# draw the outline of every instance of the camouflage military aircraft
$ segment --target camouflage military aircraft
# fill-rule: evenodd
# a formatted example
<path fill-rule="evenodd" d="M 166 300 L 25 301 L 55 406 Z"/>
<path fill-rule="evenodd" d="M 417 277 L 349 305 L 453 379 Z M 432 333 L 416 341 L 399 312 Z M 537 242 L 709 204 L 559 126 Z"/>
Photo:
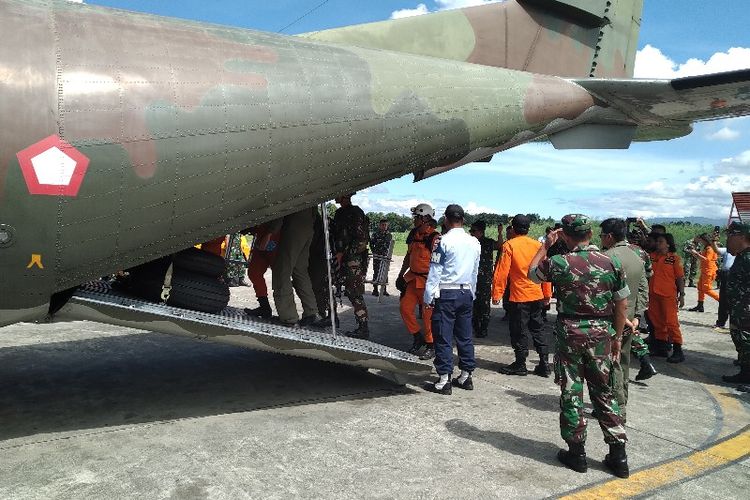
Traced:
<path fill-rule="evenodd" d="M 632 140 L 668 139 L 689 134 L 694 121 L 750 114 L 750 71 L 668 80 L 631 80 L 643 0 L 515 0 L 418 17 L 287 36 L 185 21 L 53 0 L 0 0 L 0 280 L 0 325 L 33 320 L 79 318 L 238 342 L 227 322 L 240 329 L 248 346 L 340 361 L 347 357 L 315 339 L 306 344 L 297 336 L 260 338 L 259 327 L 215 315 L 196 318 L 157 304 L 138 304 L 102 291 L 76 288 L 98 277 L 164 256 L 202 241 L 287 214 L 348 192 L 411 173 L 419 180 L 533 140 L 547 139 L 557 148 L 627 148 Z M 359 343 L 354 351 L 373 348 Z"/>

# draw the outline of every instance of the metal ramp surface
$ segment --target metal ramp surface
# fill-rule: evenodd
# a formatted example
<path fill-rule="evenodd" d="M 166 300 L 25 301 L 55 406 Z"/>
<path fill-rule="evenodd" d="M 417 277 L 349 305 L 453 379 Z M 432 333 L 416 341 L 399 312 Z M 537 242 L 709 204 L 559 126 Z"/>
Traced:
<path fill-rule="evenodd" d="M 86 320 L 229 344 L 259 350 L 399 373 L 430 373 L 431 365 L 408 353 L 375 343 L 308 329 L 287 327 L 248 319 L 242 310 L 228 307 L 219 314 L 212 314 L 173 307 L 132 297 L 113 290 L 106 282 L 93 282 L 79 288 L 65 306 L 55 314 L 54 320 Z"/>

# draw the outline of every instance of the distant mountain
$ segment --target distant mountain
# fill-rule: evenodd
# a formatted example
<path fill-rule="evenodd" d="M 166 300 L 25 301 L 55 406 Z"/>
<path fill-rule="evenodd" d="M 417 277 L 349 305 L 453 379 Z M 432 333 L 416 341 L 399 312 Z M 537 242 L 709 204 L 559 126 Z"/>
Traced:
<path fill-rule="evenodd" d="M 648 223 L 664 224 L 672 222 L 681 222 L 685 223 L 688 222 L 695 225 L 702 225 L 719 226 L 724 227 L 727 223 L 727 219 L 723 218 L 692 217 L 691 217 L 661 217 L 657 218 L 649 218 Z"/>

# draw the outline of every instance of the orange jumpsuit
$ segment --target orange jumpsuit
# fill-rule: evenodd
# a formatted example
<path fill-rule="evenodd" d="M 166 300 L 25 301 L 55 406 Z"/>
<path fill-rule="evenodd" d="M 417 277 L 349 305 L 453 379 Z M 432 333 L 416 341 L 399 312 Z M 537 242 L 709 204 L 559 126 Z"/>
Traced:
<path fill-rule="evenodd" d="M 264 224 L 256 228 L 254 232 L 253 245 L 248 264 L 247 271 L 248 277 L 252 284 L 257 297 L 268 297 L 268 292 L 267 285 L 264 278 L 264 274 L 273 264 L 278 251 L 278 245 L 280 233 L 270 233 L 270 239 L 264 248 L 258 248 L 256 243 L 262 240 L 265 236 L 269 235 L 269 231 Z"/>
<path fill-rule="evenodd" d="M 654 334 L 657 340 L 682 345 L 683 341 L 678 320 L 678 292 L 676 280 L 684 277 L 684 271 L 680 257 L 674 253 L 668 253 L 663 255 L 652 252 L 651 257 L 653 268 L 653 274 L 649 284 L 649 299 L 648 316 L 654 327 Z"/>
<path fill-rule="evenodd" d="M 492 298 L 493 302 L 498 302 L 502 298 L 508 284 L 510 284 L 510 292 L 509 301 L 520 303 L 549 299 L 552 294 L 552 284 L 544 281 L 541 285 L 534 282 L 528 278 L 528 272 L 531 261 L 541 245 L 538 241 L 526 236 L 516 236 L 503 244 L 500 260 L 495 268 L 493 278 Z"/>
<path fill-rule="evenodd" d="M 716 262 L 718 256 L 711 246 L 707 246 L 701 254 L 706 260 L 700 259 L 701 263 L 700 276 L 698 286 L 698 301 L 703 302 L 706 294 L 719 302 L 719 295 L 716 291 L 712 289 L 712 285 L 716 278 L 717 270 L 717 266 Z"/>
<path fill-rule="evenodd" d="M 226 244 L 227 236 L 222 236 L 201 244 L 201 249 L 210 253 L 212 253 L 221 257 L 224 257 L 224 248 Z"/>
<path fill-rule="evenodd" d="M 426 225 L 417 230 L 412 241 L 409 245 L 409 269 L 404 276 L 407 286 L 406 291 L 400 302 L 400 312 L 405 325 L 411 335 L 417 335 L 420 331 L 420 326 L 417 320 L 415 310 L 417 305 L 423 306 L 426 281 L 429 272 L 431 256 L 431 250 L 429 243 L 434 232 L 433 228 Z M 431 324 L 432 309 L 422 307 L 422 316 L 424 327 L 424 340 L 428 343 L 433 343 Z"/>

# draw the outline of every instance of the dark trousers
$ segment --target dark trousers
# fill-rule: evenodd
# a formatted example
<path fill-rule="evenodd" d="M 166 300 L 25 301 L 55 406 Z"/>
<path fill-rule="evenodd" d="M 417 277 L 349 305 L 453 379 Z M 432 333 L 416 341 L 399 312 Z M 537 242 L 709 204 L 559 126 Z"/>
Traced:
<path fill-rule="evenodd" d="M 536 351 L 537 351 L 542 359 L 548 356 L 549 349 L 543 329 L 542 311 L 544 307 L 544 300 L 524 302 L 509 302 L 509 324 L 511 344 L 517 359 L 526 359 L 529 351 L 528 346 L 528 335 L 530 334 Z"/>
<path fill-rule="evenodd" d="M 726 284 L 728 275 L 728 271 L 719 271 L 720 286 L 720 290 L 718 314 L 716 325 L 725 326 L 729 316 L 728 296 L 726 292 Z"/>
<path fill-rule="evenodd" d="M 435 305 L 432 316 L 432 330 L 436 357 L 434 363 L 438 375 L 451 374 L 453 370 L 453 340 L 455 339 L 458 351 L 460 369 L 472 372 L 476 367 L 472 334 L 472 319 L 473 297 L 470 289 L 445 289 L 440 291 L 440 298 L 435 300 Z"/>

